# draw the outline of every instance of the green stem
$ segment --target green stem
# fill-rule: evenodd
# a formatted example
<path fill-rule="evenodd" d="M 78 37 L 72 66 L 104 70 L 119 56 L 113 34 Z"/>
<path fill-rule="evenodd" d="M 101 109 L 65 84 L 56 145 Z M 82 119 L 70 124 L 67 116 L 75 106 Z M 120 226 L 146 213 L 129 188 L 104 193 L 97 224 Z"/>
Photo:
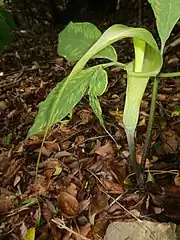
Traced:
<path fill-rule="evenodd" d="M 180 72 L 174 72 L 172 73 L 161 73 L 157 76 L 161 78 L 174 77 L 179 77 L 180 76 Z"/>
<path fill-rule="evenodd" d="M 134 134 L 133 134 L 126 132 L 126 133 L 128 144 L 129 149 L 130 153 L 130 165 L 132 166 L 133 170 L 134 171 L 136 175 L 136 179 L 140 190 L 143 191 L 144 189 L 144 175 L 141 171 L 141 165 L 137 162 L 136 157 L 136 151 L 135 147 Z"/>
<path fill-rule="evenodd" d="M 125 64 L 118 62 L 109 62 L 111 63 L 100 64 L 95 66 L 103 66 L 101 67 L 106 68 L 114 66 L 119 67 L 123 69 L 125 68 L 126 64 Z"/>
<path fill-rule="evenodd" d="M 144 149 L 141 162 L 141 170 L 143 174 L 145 166 L 146 162 L 146 159 L 149 151 L 151 138 L 153 124 L 155 111 L 157 95 L 158 91 L 159 80 L 158 77 L 154 77 L 153 85 L 152 96 L 150 110 L 149 120 L 148 123 L 147 132 L 146 136 Z"/>

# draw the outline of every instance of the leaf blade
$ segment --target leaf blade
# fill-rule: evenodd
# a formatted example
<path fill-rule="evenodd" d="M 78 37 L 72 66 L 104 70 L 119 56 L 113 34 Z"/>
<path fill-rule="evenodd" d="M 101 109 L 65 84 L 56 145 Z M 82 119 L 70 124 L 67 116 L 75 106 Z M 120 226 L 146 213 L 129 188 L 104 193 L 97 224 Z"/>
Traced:
<path fill-rule="evenodd" d="M 66 83 L 67 79 L 64 79 L 63 82 L 58 83 L 56 86 L 50 93 L 46 99 L 42 104 L 41 102 L 40 108 L 38 114 L 35 119 L 33 126 L 29 130 L 27 138 L 36 134 L 41 131 L 46 129 L 59 122 L 73 109 L 76 104 L 80 101 L 88 87 L 90 80 L 93 75 L 95 70 L 94 68 L 89 68 L 91 69 L 84 70 L 75 76 L 71 81 L 67 82 Z"/>
<path fill-rule="evenodd" d="M 83 57 L 83 56 L 92 46 L 101 36 L 102 34 L 98 28 L 94 25 L 91 23 L 86 22 L 80 23 L 76 23 L 70 22 L 64 30 L 59 34 L 58 49 L 58 54 L 61 56 L 65 57 L 67 60 L 72 61 L 76 61 Z M 106 58 L 112 61 L 117 61 L 117 54 L 115 50 L 112 46 L 107 46 L 107 47 L 95 55 L 94 56 L 93 58 Z"/>
<path fill-rule="evenodd" d="M 157 28 L 161 39 L 161 52 L 163 52 L 164 47 L 167 40 L 173 28 L 180 17 L 180 0 L 148 0 L 154 12 L 156 19 Z"/>

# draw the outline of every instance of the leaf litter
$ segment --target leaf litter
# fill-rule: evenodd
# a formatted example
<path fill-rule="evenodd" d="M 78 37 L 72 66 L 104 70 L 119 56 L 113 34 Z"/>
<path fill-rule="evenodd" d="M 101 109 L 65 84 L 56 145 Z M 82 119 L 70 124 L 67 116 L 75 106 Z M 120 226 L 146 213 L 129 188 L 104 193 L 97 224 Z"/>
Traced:
<path fill-rule="evenodd" d="M 71 71 L 72 64 L 56 56 L 55 40 L 58 33 L 53 33 L 45 36 L 49 41 L 39 54 L 37 49 L 42 46 L 42 37 L 33 39 L 33 35 L 29 34 L 34 48 L 27 51 L 25 47 L 27 39 L 22 37 L 20 41 L 14 46 L 16 50 L 12 49 L 11 61 L 8 53 L 5 53 L 1 61 L 2 65 L 0 72 L 4 72 L 0 79 L 0 113 L 1 117 L 0 126 L 0 209 L 0 235 L 2 239 L 23 239 L 31 230 L 35 228 L 36 239 L 103 239 L 108 224 L 116 220 L 121 221 L 129 221 L 140 218 L 132 211 L 138 211 L 141 217 L 147 219 L 154 219 L 160 221 L 171 221 L 179 223 L 180 219 L 179 158 L 180 137 L 179 126 L 179 115 L 173 114 L 177 109 L 179 102 L 178 81 L 174 79 L 165 79 L 161 81 L 157 104 L 155 122 L 152 138 L 153 142 L 145 172 L 152 174 L 156 182 L 147 182 L 145 195 L 139 194 L 128 162 L 129 154 L 122 124 L 122 115 L 125 86 L 124 73 L 113 69 L 108 71 L 109 77 L 109 90 L 100 99 L 108 130 L 118 143 L 119 150 L 113 141 L 101 127 L 86 101 L 86 97 L 74 108 L 72 119 L 66 119 L 51 129 L 43 147 L 42 156 L 38 172 L 38 182 L 35 182 L 35 175 L 36 163 L 43 136 L 43 132 L 25 142 L 23 142 L 31 125 L 37 113 L 40 102 L 44 100 L 51 89 Z M 149 113 L 151 90 L 149 85 L 142 101 L 139 124 L 137 130 L 137 158 L 141 161 L 142 152 Z M 23 68 L 16 56 L 15 51 L 19 54 Z M 129 42 L 125 48 L 129 49 Z M 32 52 L 37 52 L 36 57 Z"/>

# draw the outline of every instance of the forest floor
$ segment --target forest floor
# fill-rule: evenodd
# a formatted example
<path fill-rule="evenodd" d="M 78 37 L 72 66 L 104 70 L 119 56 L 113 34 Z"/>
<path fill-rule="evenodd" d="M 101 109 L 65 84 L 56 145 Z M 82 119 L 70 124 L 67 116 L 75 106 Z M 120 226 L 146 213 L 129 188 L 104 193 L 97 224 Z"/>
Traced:
<path fill-rule="evenodd" d="M 52 128 L 44 145 L 38 171 L 38 181 L 35 180 L 37 159 L 43 136 L 40 134 L 25 141 L 28 130 L 32 125 L 40 104 L 59 81 L 69 74 L 73 66 L 73 62 L 68 62 L 57 56 L 57 32 L 52 32 L 39 35 L 26 31 L 14 33 L 14 46 L 6 50 L 1 60 L 0 73 L 0 217 L 0 239 L 24 239 L 26 233 L 29 228 L 35 227 L 36 233 L 36 239 L 42 240 L 75 239 L 102 239 L 109 223 L 113 221 L 133 221 L 139 212 L 141 218 L 151 220 L 180 222 L 180 178 L 179 174 L 180 156 L 180 91 L 180 79 L 176 78 L 161 79 L 158 94 L 156 111 L 152 137 L 152 145 L 146 166 L 146 174 L 150 169 L 152 180 L 146 183 L 146 191 L 143 195 L 139 193 L 136 182 L 129 165 L 129 152 L 122 122 L 126 83 L 126 76 L 125 72 L 117 68 L 108 69 L 109 82 L 108 89 L 100 100 L 107 129 L 115 139 L 118 147 L 102 128 L 92 111 L 85 96 L 73 111 L 72 119 L 66 119 Z M 137 160 L 141 160 L 147 128 L 152 91 L 152 84 L 150 80 L 142 101 L 139 121 L 136 134 L 137 150 Z M 128 62 L 131 58 L 133 50 L 129 40 L 115 46 L 122 61 Z M 176 51 L 169 51 L 165 57 L 165 71 L 177 70 L 178 66 Z"/>

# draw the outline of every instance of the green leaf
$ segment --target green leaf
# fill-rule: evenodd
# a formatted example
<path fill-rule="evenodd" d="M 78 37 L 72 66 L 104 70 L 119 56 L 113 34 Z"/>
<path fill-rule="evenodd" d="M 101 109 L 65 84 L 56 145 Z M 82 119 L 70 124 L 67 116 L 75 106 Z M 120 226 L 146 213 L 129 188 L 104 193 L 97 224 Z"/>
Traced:
<path fill-rule="evenodd" d="M 25 236 L 25 240 L 35 240 L 35 228 L 34 227 L 29 229 L 28 230 Z"/>
<path fill-rule="evenodd" d="M 3 137 L 3 145 L 7 147 L 9 147 L 11 143 L 12 139 L 12 133 L 9 133 L 9 134 Z"/>
<path fill-rule="evenodd" d="M 39 111 L 37 116 L 36 117 L 34 124 L 29 131 L 27 137 L 29 137 L 36 134 L 41 131 L 51 127 L 54 124 L 61 121 L 74 107 L 81 99 L 83 96 L 88 87 L 89 83 L 93 77 L 94 73 L 97 70 L 94 68 L 90 68 L 82 71 L 74 77 L 71 81 L 67 81 L 67 79 L 64 79 L 63 82 L 58 83 L 54 89 L 52 90 L 43 103 L 41 103 Z"/>
<path fill-rule="evenodd" d="M 76 61 L 80 59 L 91 47 L 101 36 L 102 34 L 98 28 L 94 25 L 91 23 L 86 22 L 82 23 L 76 23 L 70 22 L 64 30 L 59 34 L 58 49 L 58 54 L 61 56 L 65 57 L 67 60 L 72 61 Z M 115 50 L 112 46 L 107 46 L 106 48 L 101 51 L 97 54 L 94 55 L 93 58 L 106 58 L 112 61 L 117 61 L 117 54 Z"/>
<path fill-rule="evenodd" d="M 16 26 L 12 16 L 11 13 L 3 9 L 0 10 L 0 15 L 3 16 L 6 22 L 9 26 L 11 29 L 12 30 L 16 28 Z"/>
<path fill-rule="evenodd" d="M 12 41 L 11 32 L 11 31 L 14 27 L 15 25 L 13 20 L 10 14 L 2 9 L 0 9 L 0 54 L 2 54 L 3 49 L 5 45 L 10 45 Z"/>
<path fill-rule="evenodd" d="M 22 202 L 20 205 L 32 205 L 37 203 L 38 202 L 37 198 L 32 198 L 28 199 Z"/>
<path fill-rule="evenodd" d="M 104 126 L 104 122 L 102 116 L 102 111 L 98 98 L 98 96 L 101 96 L 105 91 L 107 87 L 108 81 L 108 79 L 106 71 L 101 67 L 96 67 L 96 71 L 94 74 L 92 79 L 91 80 L 88 93 L 89 95 L 89 101 L 90 105 L 92 108 L 95 114 L 99 120 L 102 126 Z"/>
<path fill-rule="evenodd" d="M 161 52 L 162 54 L 165 44 L 165 43 L 169 37 L 170 34 L 173 28 L 180 17 L 180 0 L 148 0 L 151 5 L 154 12 L 156 18 L 156 22 L 159 35 L 161 39 Z"/>

